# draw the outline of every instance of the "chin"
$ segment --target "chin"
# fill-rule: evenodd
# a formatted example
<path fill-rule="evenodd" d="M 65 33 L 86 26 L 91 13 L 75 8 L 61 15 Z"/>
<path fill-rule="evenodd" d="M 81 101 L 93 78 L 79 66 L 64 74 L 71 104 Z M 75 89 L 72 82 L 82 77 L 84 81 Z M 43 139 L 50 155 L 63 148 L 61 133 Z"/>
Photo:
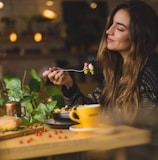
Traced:
<path fill-rule="evenodd" d="M 115 48 L 113 47 L 108 47 L 107 45 L 107 49 L 110 50 L 115 50 Z"/>

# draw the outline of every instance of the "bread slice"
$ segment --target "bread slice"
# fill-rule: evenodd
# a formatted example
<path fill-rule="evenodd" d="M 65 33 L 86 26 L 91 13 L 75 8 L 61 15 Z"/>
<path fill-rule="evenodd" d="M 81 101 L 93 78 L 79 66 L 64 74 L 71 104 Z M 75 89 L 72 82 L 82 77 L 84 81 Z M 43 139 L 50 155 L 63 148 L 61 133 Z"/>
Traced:
<path fill-rule="evenodd" d="M 20 126 L 22 122 L 21 118 L 12 116 L 4 116 L 0 117 L 0 130 L 5 131 L 14 130 L 18 128 L 20 127 L 18 126 Z"/>

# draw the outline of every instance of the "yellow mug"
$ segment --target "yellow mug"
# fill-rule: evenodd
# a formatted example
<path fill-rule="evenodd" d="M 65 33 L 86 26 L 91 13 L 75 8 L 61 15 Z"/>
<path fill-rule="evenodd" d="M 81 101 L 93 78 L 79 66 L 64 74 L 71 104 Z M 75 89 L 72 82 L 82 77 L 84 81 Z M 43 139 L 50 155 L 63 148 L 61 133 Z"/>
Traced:
<path fill-rule="evenodd" d="M 76 109 L 72 109 L 69 114 L 70 119 L 78 123 L 84 128 L 95 128 L 99 126 L 100 117 L 100 113 L 101 109 L 100 104 L 90 104 L 86 105 L 81 105 L 77 106 L 77 108 Z M 75 117 L 75 113 L 78 117 L 78 118 Z"/>

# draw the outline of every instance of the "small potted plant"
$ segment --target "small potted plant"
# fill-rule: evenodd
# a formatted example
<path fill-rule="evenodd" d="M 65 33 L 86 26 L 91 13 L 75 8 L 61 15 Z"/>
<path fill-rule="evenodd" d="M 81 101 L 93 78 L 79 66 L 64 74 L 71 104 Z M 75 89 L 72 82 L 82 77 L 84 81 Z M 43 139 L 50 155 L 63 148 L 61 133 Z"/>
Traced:
<path fill-rule="evenodd" d="M 49 85 L 45 79 L 40 78 L 35 69 L 31 68 L 24 70 L 24 74 L 22 80 L 15 76 L 4 76 L 2 80 L 2 88 L 0 91 L 0 103 L 2 115 L 6 115 L 6 104 L 14 103 L 15 105 L 15 102 L 19 104 L 19 102 L 21 107 L 20 109 L 21 113 L 20 115 L 24 124 L 43 123 L 46 119 L 52 115 L 54 109 L 62 107 L 64 105 L 64 101 L 62 97 L 62 94 L 57 86 Z M 29 73 L 31 77 L 29 81 L 26 84 L 26 77 L 28 73 Z"/>

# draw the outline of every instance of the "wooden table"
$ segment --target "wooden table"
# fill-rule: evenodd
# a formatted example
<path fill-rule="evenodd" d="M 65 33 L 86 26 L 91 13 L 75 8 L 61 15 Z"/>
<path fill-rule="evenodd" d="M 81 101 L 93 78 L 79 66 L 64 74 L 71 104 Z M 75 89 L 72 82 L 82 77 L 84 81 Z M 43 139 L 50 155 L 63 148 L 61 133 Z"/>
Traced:
<path fill-rule="evenodd" d="M 130 146 L 140 145 L 148 143 L 150 143 L 150 133 L 148 130 L 144 130 L 131 127 L 127 126 L 119 126 L 115 127 L 117 128 L 116 132 L 115 132 L 111 134 L 103 134 L 102 132 L 89 134 L 79 134 L 75 132 L 75 133 L 67 129 L 53 129 L 47 126 L 46 127 L 47 131 L 43 132 L 41 136 L 34 134 L 20 137 L 11 139 L 5 140 L 0 141 L 0 159 L 22 159 L 38 157 L 56 155 L 68 153 L 78 152 L 94 150 L 109 150 L 123 148 Z"/>

